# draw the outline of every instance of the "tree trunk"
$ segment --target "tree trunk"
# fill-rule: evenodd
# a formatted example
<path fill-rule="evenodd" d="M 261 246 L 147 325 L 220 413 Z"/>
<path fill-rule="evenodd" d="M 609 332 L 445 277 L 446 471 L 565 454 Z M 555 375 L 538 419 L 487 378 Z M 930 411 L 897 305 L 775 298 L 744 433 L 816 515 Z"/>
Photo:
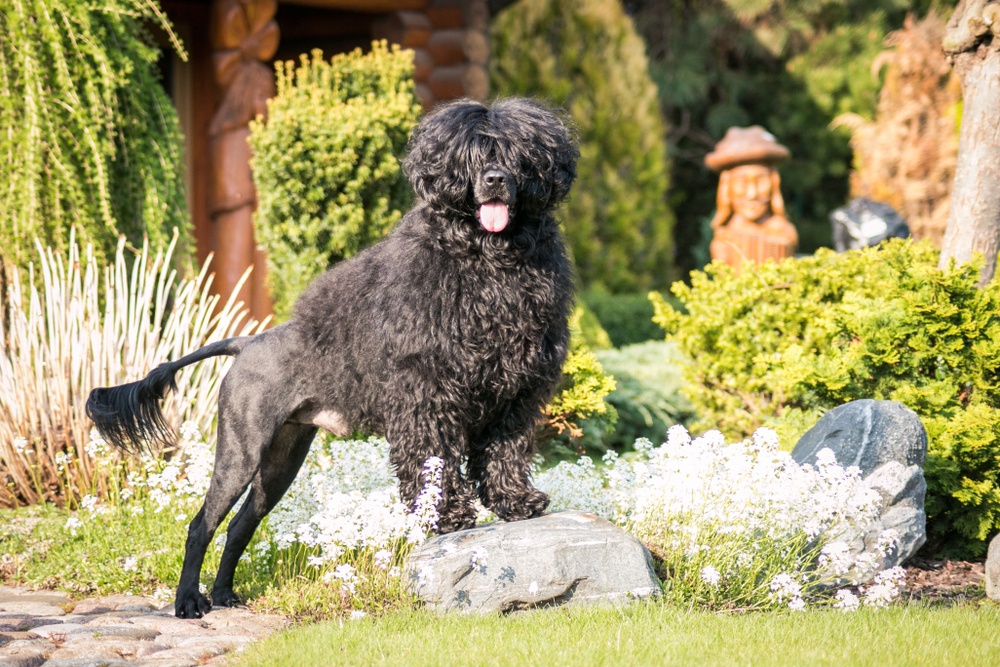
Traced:
<path fill-rule="evenodd" d="M 950 209 L 939 266 L 945 269 L 953 259 L 960 264 L 969 261 L 976 252 L 984 254 L 985 262 L 980 275 L 979 285 L 987 284 L 994 276 L 1000 244 L 1000 111 L 1000 0 L 961 0 L 950 21 L 944 40 L 944 48 L 961 80 L 963 95 L 963 104 L 957 164 Z"/>

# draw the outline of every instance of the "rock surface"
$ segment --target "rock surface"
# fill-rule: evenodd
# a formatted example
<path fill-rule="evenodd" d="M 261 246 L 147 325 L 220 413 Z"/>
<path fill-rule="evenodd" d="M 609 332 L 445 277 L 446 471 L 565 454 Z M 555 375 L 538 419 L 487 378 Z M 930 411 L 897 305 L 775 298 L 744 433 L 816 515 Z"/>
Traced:
<path fill-rule="evenodd" d="M 853 555 L 867 552 L 877 559 L 882 569 L 900 565 L 916 553 L 926 540 L 926 516 L 924 505 L 926 486 L 923 470 L 927 448 L 927 434 L 917 415 L 900 403 L 867 399 L 850 402 L 829 411 L 798 442 L 792 452 L 793 459 L 799 463 L 815 463 L 818 452 L 829 447 L 841 466 L 857 466 L 867 486 L 880 494 L 882 501 L 879 520 L 865 531 L 857 530 L 841 538 L 850 543 Z M 880 535 L 889 529 L 898 534 L 897 548 L 884 556 L 878 548 Z"/>
<path fill-rule="evenodd" d="M 985 565 L 985 588 L 987 597 L 992 600 L 1000 602 L 1000 534 L 996 534 L 990 542 Z"/>
<path fill-rule="evenodd" d="M 410 556 L 406 566 L 410 590 L 421 598 L 427 607 L 438 611 L 487 612 L 504 612 L 548 606 L 602 603 L 618 604 L 661 594 L 649 553 L 639 541 L 604 519 L 583 512 L 559 512 L 530 520 L 508 523 L 499 522 L 434 538 L 419 546 Z"/>
<path fill-rule="evenodd" d="M 287 619 L 281 616 L 257 614 L 241 608 L 215 610 L 199 620 L 176 619 L 172 612 L 172 605 L 146 597 L 122 595 L 100 597 L 74 602 L 62 593 L 47 591 L 34 592 L 0 585 L 0 665 L 15 667 L 183 667 L 217 664 L 227 654 L 288 625 Z"/>

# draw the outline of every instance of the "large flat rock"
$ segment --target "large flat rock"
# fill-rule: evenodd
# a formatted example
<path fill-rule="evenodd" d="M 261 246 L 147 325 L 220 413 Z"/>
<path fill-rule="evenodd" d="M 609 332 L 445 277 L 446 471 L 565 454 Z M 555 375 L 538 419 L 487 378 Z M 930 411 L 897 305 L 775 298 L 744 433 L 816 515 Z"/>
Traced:
<path fill-rule="evenodd" d="M 592 604 L 620 604 L 661 594 L 649 552 L 639 541 L 613 524 L 592 514 L 579 512 L 560 512 L 529 520 L 509 523 L 499 522 L 434 538 L 417 547 L 406 562 L 410 590 L 421 598 L 426 606 L 437 611 L 484 612 L 506 612 L 546 606 Z"/>

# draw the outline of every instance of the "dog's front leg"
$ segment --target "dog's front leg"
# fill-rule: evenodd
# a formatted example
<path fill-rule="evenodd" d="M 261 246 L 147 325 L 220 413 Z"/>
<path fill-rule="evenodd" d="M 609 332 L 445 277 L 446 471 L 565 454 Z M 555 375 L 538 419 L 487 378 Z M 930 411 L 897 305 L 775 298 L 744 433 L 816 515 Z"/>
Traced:
<path fill-rule="evenodd" d="M 446 412 L 430 409 L 419 409 L 405 418 L 399 413 L 387 429 L 386 435 L 391 447 L 390 458 L 400 483 L 400 496 L 403 503 L 414 510 L 419 495 L 431 482 L 427 462 L 434 457 L 441 459 L 440 500 L 437 506 L 437 532 L 442 534 L 470 528 L 475 525 L 476 513 L 474 506 L 475 494 L 470 483 L 461 472 L 467 439 L 455 419 L 450 419 Z"/>
<path fill-rule="evenodd" d="M 534 411 L 525 410 L 513 411 L 502 420 L 483 432 L 473 445 L 470 453 L 469 470 L 470 477 L 477 483 L 479 497 L 484 505 L 505 521 L 515 521 L 541 516 L 550 501 L 547 495 L 533 486 L 530 479 L 531 458 L 534 451 Z"/>

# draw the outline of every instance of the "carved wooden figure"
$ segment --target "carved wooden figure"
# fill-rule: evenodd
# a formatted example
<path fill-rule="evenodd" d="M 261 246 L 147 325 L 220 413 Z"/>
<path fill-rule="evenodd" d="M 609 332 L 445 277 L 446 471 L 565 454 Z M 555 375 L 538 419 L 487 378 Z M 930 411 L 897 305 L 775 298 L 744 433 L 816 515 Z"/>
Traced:
<path fill-rule="evenodd" d="M 759 263 L 769 259 L 779 259 L 792 256 L 799 239 L 795 228 L 786 216 L 784 203 L 780 190 L 780 177 L 774 165 L 790 156 L 788 149 L 777 142 L 771 134 L 757 125 L 747 128 L 730 128 L 723 139 L 705 159 L 706 165 L 721 173 L 717 197 L 717 210 L 712 221 L 713 239 L 710 246 L 711 258 L 738 267 L 747 260 Z"/>

